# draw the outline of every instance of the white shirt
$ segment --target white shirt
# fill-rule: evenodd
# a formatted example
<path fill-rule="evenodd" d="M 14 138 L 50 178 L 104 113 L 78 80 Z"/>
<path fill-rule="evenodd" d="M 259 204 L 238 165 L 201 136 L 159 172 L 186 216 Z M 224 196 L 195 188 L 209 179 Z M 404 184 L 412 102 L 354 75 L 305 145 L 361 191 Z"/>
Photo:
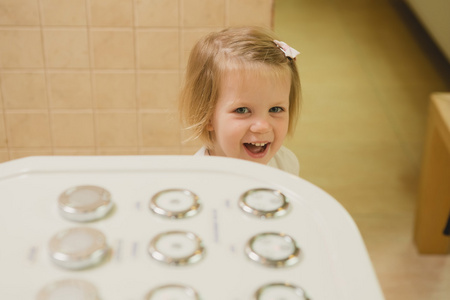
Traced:
<path fill-rule="evenodd" d="M 297 176 L 299 175 L 299 163 L 297 158 L 293 152 L 286 147 L 282 146 L 272 159 L 268 162 L 268 166 L 274 167 L 286 172 L 293 174 Z M 206 147 L 203 147 L 197 151 L 193 156 L 208 156 Z"/>

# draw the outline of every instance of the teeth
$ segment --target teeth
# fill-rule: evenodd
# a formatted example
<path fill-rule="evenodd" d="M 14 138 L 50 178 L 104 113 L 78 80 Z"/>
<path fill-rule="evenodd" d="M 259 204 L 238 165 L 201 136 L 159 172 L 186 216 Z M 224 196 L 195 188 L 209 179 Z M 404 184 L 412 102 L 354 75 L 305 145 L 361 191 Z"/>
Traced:
<path fill-rule="evenodd" d="M 249 143 L 255 146 L 264 146 L 267 144 L 265 143 Z"/>

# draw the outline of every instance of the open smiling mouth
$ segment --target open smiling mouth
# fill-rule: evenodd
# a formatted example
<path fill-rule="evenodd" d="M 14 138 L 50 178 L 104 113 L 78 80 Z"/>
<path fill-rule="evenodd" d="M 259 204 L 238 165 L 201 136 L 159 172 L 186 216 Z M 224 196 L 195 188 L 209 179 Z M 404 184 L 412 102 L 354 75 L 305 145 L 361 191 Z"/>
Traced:
<path fill-rule="evenodd" d="M 244 143 L 245 148 L 250 152 L 254 154 L 257 154 L 264 153 L 266 149 L 269 144 L 270 143 Z"/>

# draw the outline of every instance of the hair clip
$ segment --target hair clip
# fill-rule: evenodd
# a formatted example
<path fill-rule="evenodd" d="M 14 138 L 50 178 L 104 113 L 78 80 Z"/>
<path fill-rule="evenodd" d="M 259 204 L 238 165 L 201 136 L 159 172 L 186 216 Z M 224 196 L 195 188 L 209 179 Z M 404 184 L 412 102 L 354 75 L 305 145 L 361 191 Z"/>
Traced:
<path fill-rule="evenodd" d="M 277 46 L 277 47 L 281 49 L 284 53 L 286 57 L 291 57 L 289 58 L 295 59 L 295 57 L 301 52 L 299 52 L 282 41 L 275 40 L 273 41 Z"/>

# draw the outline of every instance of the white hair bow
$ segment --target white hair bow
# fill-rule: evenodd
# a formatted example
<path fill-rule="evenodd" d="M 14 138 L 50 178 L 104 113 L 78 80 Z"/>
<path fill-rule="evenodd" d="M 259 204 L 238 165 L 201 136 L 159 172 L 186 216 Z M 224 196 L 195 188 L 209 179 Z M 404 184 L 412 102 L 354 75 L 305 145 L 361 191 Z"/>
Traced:
<path fill-rule="evenodd" d="M 282 41 L 275 40 L 273 41 L 277 46 L 279 48 L 284 52 L 286 57 L 291 57 L 289 58 L 295 59 L 295 57 L 301 52 L 299 52 Z"/>

